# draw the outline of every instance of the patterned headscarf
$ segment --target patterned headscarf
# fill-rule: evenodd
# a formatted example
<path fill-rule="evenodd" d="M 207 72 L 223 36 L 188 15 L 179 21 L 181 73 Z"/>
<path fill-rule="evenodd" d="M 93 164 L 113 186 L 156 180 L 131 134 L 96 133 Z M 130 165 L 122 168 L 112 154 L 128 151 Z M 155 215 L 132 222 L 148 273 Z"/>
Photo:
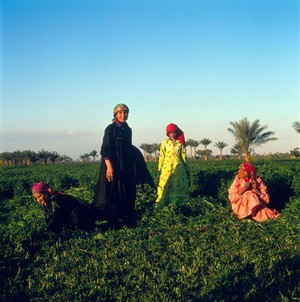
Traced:
<path fill-rule="evenodd" d="M 43 182 L 39 182 L 37 183 L 33 183 L 31 186 L 32 194 L 37 192 L 40 193 L 48 192 L 49 189 L 52 190 L 50 186 L 47 184 Z"/>
<path fill-rule="evenodd" d="M 178 139 L 182 145 L 186 145 L 185 144 L 184 132 L 175 124 L 171 123 L 167 125 L 166 130 L 166 134 L 168 137 L 169 132 L 173 131 L 174 132 L 175 132 L 178 138 Z"/>
<path fill-rule="evenodd" d="M 249 180 L 250 179 L 256 177 L 256 171 L 254 167 L 251 163 L 247 162 L 243 163 L 242 165 L 245 171 L 248 175 Z"/>
<path fill-rule="evenodd" d="M 114 107 L 113 112 L 113 116 L 115 117 L 117 113 L 117 112 L 122 111 L 127 111 L 129 114 L 129 109 L 127 105 L 121 103 L 119 104 L 118 104 Z"/>

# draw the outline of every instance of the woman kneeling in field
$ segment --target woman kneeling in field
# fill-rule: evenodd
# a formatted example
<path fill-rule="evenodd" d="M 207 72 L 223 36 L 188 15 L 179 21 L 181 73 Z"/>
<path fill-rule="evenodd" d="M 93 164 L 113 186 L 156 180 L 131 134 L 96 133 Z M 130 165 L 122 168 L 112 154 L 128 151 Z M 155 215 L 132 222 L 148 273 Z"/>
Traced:
<path fill-rule="evenodd" d="M 54 232 L 58 232 L 64 229 L 74 230 L 77 229 L 87 230 L 91 227 L 89 219 L 88 211 L 88 205 L 82 203 L 74 197 L 60 192 L 54 191 L 47 183 L 42 182 L 32 184 L 32 194 L 34 198 L 43 208 L 45 212 L 45 218 L 47 225 L 47 230 Z"/>
<path fill-rule="evenodd" d="M 255 169 L 253 165 L 249 163 L 244 163 L 240 165 L 237 175 L 234 180 L 232 184 L 228 190 L 229 195 L 229 199 L 231 203 L 233 211 L 237 215 L 239 219 L 247 218 L 251 218 L 256 221 L 262 221 L 279 217 L 279 211 L 268 208 L 267 205 L 270 200 L 269 196 L 267 192 L 267 188 L 263 181 L 261 177 L 256 175 Z"/>

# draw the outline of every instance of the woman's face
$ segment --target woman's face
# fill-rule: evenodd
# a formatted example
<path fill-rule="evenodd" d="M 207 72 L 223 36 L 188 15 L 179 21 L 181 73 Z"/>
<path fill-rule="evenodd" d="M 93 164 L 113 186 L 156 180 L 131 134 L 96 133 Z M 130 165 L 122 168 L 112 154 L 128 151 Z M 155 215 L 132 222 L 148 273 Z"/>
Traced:
<path fill-rule="evenodd" d="M 118 121 L 122 123 L 122 122 L 126 122 L 126 121 L 128 118 L 128 111 L 126 111 L 120 110 L 122 111 L 119 111 L 116 113 L 116 117 Z"/>
<path fill-rule="evenodd" d="M 33 194 L 33 198 L 40 204 L 44 206 L 46 206 L 47 202 L 49 198 L 47 197 L 49 197 L 48 194 L 43 193 L 39 192 L 34 192 Z"/>
<path fill-rule="evenodd" d="M 175 141 L 177 139 L 177 135 L 175 131 L 170 131 L 168 134 L 169 138 L 173 141 Z"/>

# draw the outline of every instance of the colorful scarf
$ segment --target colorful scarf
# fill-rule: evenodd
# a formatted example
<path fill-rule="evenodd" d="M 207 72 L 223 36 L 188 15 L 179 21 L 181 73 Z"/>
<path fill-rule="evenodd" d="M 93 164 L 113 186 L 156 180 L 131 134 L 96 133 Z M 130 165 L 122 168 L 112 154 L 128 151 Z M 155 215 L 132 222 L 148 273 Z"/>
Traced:
<path fill-rule="evenodd" d="M 118 104 L 114 107 L 113 112 L 113 116 L 115 117 L 117 113 L 117 112 L 122 111 L 127 111 L 129 114 L 129 109 L 127 105 L 121 103 L 119 104 Z"/>

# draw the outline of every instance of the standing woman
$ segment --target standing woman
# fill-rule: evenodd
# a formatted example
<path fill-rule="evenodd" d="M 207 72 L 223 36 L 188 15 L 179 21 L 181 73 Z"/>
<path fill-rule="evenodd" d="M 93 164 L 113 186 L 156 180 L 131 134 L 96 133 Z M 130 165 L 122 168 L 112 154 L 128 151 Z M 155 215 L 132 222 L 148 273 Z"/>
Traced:
<path fill-rule="evenodd" d="M 102 158 L 99 176 L 96 187 L 93 205 L 95 211 L 96 219 L 104 219 L 108 221 L 109 227 L 115 227 L 119 219 L 125 219 L 127 224 L 133 227 L 136 223 L 134 208 L 136 196 L 136 191 L 134 169 L 134 162 L 132 148 L 132 131 L 126 122 L 129 112 L 129 108 L 124 104 L 117 104 L 113 110 L 113 119 L 111 124 L 106 127 L 100 153 Z"/>
<path fill-rule="evenodd" d="M 166 126 L 166 134 L 169 138 L 162 141 L 160 149 L 159 158 L 158 170 L 160 173 L 159 181 L 157 191 L 158 196 L 156 200 L 157 204 L 160 207 L 167 205 L 172 202 L 178 205 L 181 204 L 189 198 L 189 185 L 186 161 L 186 154 L 184 134 L 182 130 L 175 124 L 172 123 Z"/>

